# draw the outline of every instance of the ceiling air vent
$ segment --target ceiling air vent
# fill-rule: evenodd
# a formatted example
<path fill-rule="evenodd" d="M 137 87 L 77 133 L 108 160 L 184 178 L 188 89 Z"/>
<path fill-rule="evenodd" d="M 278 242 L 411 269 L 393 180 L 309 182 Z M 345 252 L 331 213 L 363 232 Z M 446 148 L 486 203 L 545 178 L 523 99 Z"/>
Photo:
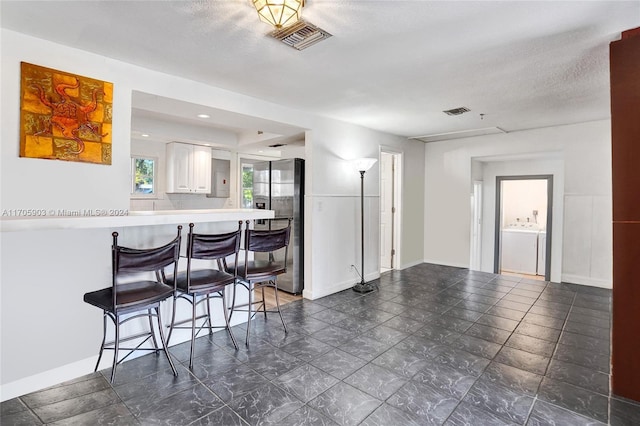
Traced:
<path fill-rule="evenodd" d="M 278 30 L 276 30 L 269 34 L 274 38 L 298 50 L 303 50 L 319 42 L 332 36 L 326 31 L 321 29 L 310 23 L 301 20 L 292 25 Z"/>
<path fill-rule="evenodd" d="M 446 114 L 450 116 L 454 116 L 463 114 L 470 111 L 470 109 L 466 107 L 459 107 L 453 109 L 442 111 Z"/>

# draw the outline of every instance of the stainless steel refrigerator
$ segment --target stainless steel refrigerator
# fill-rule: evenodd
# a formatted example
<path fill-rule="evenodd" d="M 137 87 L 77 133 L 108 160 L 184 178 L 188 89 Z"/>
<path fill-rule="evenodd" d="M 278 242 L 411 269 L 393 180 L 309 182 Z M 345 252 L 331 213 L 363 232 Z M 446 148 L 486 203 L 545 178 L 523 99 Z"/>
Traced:
<path fill-rule="evenodd" d="M 254 229 L 277 229 L 286 227 L 288 220 L 292 218 L 290 242 L 288 253 L 287 273 L 278 277 L 278 289 L 294 294 L 300 294 L 304 287 L 304 178 L 304 160 L 296 158 L 283 160 L 255 163 L 253 167 L 253 196 L 254 208 L 275 210 L 275 218 L 268 220 L 256 220 Z"/>

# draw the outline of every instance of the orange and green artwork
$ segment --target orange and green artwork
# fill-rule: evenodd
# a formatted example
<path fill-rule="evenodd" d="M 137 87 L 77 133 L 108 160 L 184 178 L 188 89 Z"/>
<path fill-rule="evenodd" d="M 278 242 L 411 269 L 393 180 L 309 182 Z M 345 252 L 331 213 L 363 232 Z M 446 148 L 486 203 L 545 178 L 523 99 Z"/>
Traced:
<path fill-rule="evenodd" d="M 20 156 L 25 157 L 96 163 L 107 165 L 111 165 L 112 129 L 112 108 L 113 84 L 111 83 L 22 62 L 21 67 L 21 85 Z"/>

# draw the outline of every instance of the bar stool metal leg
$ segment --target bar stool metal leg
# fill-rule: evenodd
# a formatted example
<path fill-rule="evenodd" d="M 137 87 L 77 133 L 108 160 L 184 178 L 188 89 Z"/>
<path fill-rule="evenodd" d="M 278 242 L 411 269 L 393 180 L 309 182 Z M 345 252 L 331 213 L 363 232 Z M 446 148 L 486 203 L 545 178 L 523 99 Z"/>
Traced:
<path fill-rule="evenodd" d="M 247 328 L 246 337 L 246 341 L 245 343 L 248 348 L 249 344 L 249 341 L 250 329 L 252 314 L 252 291 L 251 284 L 249 284 L 248 289 L 249 289 L 248 294 L 248 304 L 247 308 L 248 314 Z"/>
<path fill-rule="evenodd" d="M 264 287 L 261 288 L 262 298 L 262 304 L 264 315 L 265 321 L 267 318 L 266 302 L 265 297 L 265 291 Z"/>
<path fill-rule="evenodd" d="M 194 294 L 191 301 L 192 307 L 191 330 L 191 344 L 190 353 L 189 368 L 192 369 L 193 367 L 193 363 L 195 344 L 195 331 L 196 325 L 195 323 L 197 315 L 196 308 L 197 310 L 197 304 L 196 302 L 197 296 Z"/>
<path fill-rule="evenodd" d="M 94 372 L 97 372 L 103 353 L 105 345 L 106 338 L 107 322 L 107 316 L 106 312 L 103 311 L 103 337 L 102 342 L 100 348 L 98 359 L 95 367 Z"/>
<path fill-rule="evenodd" d="M 213 333 L 212 322 L 210 304 L 210 294 L 207 294 L 206 297 L 207 320 L 208 322 L 209 334 L 212 335 Z"/>
<path fill-rule="evenodd" d="M 169 326 L 168 325 L 169 331 L 167 339 L 167 345 L 169 345 L 173 330 L 173 326 L 175 322 L 176 307 L 176 303 L 177 299 L 176 295 L 174 293 L 173 300 L 172 317 L 171 322 Z"/>
<path fill-rule="evenodd" d="M 115 325 L 115 333 L 114 352 L 114 356 L 111 375 L 110 384 L 114 382 L 117 365 L 117 360 L 119 351 L 120 331 L 119 327 L 120 323 L 117 314 L 114 321 Z"/>
<path fill-rule="evenodd" d="M 153 326 L 152 315 L 152 310 L 150 307 L 148 310 L 148 314 L 149 326 L 152 339 L 155 348 L 159 348 L 155 334 Z M 155 353 L 157 354 L 159 350 L 160 349 L 156 349 Z"/>
<path fill-rule="evenodd" d="M 230 316 L 227 310 L 226 301 L 226 292 L 224 288 L 221 292 L 223 311 L 227 330 L 231 338 L 233 344 L 236 350 L 238 350 L 238 346 L 230 326 Z"/>
<path fill-rule="evenodd" d="M 277 310 L 278 312 L 284 328 L 285 333 L 288 333 L 287 328 L 281 312 L 277 287 L 274 280 L 274 290 L 277 308 Z"/>
<path fill-rule="evenodd" d="M 165 354 L 169 362 L 174 375 L 175 376 L 179 375 L 172 360 L 165 340 L 163 328 L 163 324 L 161 318 L 160 309 L 159 305 L 155 307 L 156 312 L 158 324 L 160 335 L 160 337 Z"/>

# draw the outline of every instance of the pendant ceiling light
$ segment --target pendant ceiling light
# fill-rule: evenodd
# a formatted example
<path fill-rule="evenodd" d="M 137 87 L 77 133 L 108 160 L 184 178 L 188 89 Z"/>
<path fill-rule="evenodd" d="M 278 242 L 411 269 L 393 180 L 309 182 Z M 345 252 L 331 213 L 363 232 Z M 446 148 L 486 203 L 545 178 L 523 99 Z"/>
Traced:
<path fill-rule="evenodd" d="M 296 22 L 301 18 L 302 7 L 304 6 L 304 0 L 251 0 L 258 13 L 261 20 L 272 25 L 278 29 Z"/>

